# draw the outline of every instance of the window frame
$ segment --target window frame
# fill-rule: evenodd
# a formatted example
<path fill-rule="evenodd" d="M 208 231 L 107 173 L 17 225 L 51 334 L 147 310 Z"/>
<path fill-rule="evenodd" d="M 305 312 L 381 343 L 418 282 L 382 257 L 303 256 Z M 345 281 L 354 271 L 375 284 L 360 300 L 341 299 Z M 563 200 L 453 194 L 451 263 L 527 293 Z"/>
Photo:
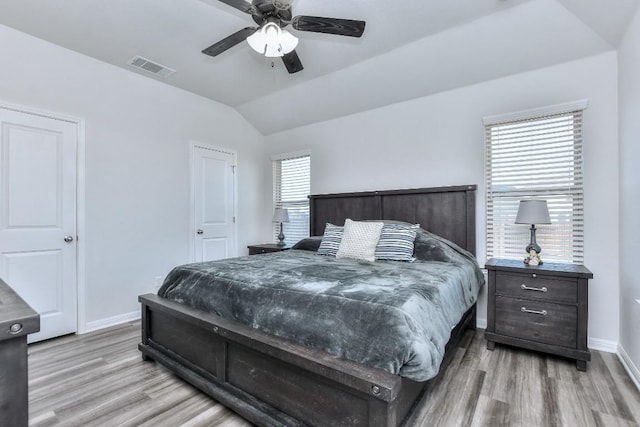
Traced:
<path fill-rule="evenodd" d="M 584 259 L 584 165 L 583 155 L 584 149 L 584 111 L 588 105 L 588 99 L 573 102 L 483 118 L 485 133 L 485 160 L 484 158 L 486 233 L 485 246 L 487 258 L 523 259 L 526 255 L 524 249 L 530 238 L 529 226 L 517 225 L 513 221 L 507 222 L 504 218 L 515 217 L 514 205 L 516 199 L 549 199 L 549 209 L 553 224 L 538 227 L 537 239 L 543 249 L 541 256 L 543 260 L 554 262 L 582 263 Z M 551 120 L 565 116 L 568 121 L 571 114 L 574 126 L 578 123 L 579 127 L 572 128 L 574 135 L 566 140 L 572 142 L 573 158 L 572 169 L 564 172 L 568 176 L 574 176 L 566 179 L 575 185 L 568 185 L 560 191 L 552 186 L 534 186 L 512 190 L 497 190 L 491 185 L 496 171 L 492 168 L 496 157 L 491 157 L 498 138 L 492 139 L 492 129 L 519 124 L 524 126 L 528 123 L 532 124 L 527 131 L 534 133 L 537 126 L 547 119 Z M 571 220 L 567 222 L 554 222 L 554 215 L 557 219 L 562 212 L 566 215 L 567 202 L 572 213 Z M 545 251 L 545 240 L 552 244 L 555 251 Z M 496 203 L 504 202 L 502 211 L 496 211 Z M 501 242 L 513 242 L 515 237 L 518 243 L 501 245 Z M 517 247 L 522 242 L 522 248 L 519 252 Z M 559 249 L 562 244 L 566 250 Z M 563 202 L 565 207 L 559 207 Z M 517 146 L 517 142 L 512 143 Z"/>
<path fill-rule="evenodd" d="M 298 226 L 296 231 L 292 232 L 286 228 L 291 227 L 290 223 L 283 223 L 285 238 L 287 245 L 295 244 L 300 238 L 309 237 L 309 201 L 308 196 L 311 191 L 311 150 L 303 150 L 301 151 L 275 154 L 271 156 L 272 168 L 272 195 L 273 209 L 283 207 L 288 209 L 290 221 L 294 213 L 290 207 L 287 207 L 287 203 L 295 203 L 297 209 L 302 205 L 303 211 L 306 207 L 306 222 L 305 233 L 298 232 L 303 228 Z M 277 179 L 276 164 L 283 161 L 299 159 L 305 157 L 309 157 L 309 193 L 304 200 L 289 201 L 283 203 L 282 200 L 278 200 L 278 184 Z M 273 241 L 276 242 L 278 241 L 277 237 L 280 231 L 280 223 L 272 223 L 272 229 Z M 295 241 L 290 240 L 291 233 L 296 236 Z"/>

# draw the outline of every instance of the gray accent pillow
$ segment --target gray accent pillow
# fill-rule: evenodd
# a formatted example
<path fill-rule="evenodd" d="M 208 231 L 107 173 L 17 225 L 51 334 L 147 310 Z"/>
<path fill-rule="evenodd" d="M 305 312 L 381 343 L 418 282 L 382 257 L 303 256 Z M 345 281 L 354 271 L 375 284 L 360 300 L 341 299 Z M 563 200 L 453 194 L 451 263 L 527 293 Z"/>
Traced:
<path fill-rule="evenodd" d="M 292 248 L 293 249 L 312 251 L 317 252 L 322 240 L 322 236 L 311 236 L 311 237 L 303 239 L 296 243 Z"/>
<path fill-rule="evenodd" d="M 414 257 L 419 260 L 426 261 L 452 262 L 459 258 L 459 254 L 463 254 L 469 258 L 476 258 L 465 250 L 453 243 L 439 236 L 429 232 L 423 229 L 419 229 L 414 244 Z"/>

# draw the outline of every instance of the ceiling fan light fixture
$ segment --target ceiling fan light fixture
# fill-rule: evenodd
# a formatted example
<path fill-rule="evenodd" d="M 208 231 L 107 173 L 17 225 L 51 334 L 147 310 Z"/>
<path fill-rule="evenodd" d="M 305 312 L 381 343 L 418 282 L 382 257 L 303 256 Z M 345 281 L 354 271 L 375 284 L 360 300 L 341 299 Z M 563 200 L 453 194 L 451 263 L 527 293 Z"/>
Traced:
<path fill-rule="evenodd" d="M 298 43 L 298 39 L 287 31 L 280 28 L 276 22 L 268 22 L 258 31 L 246 39 L 249 45 L 257 52 L 268 57 L 281 57 L 289 53 L 295 49 Z"/>
<path fill-rule="evenodd" d="M 321 33 L 359 38 L 364 34 L 366 22 L 358 20 L 301 15 L 294 15 L 291 7 L 294 0 L 218 0 L 221 2 L 251 16 L 258 28 L 254 26 L 243 28 L 203 50 L 202 54 L 215 57 L 246 40 L 253 50 L 267 57 L 281 57 L 284 64 L 289 74 L 297 73 L 304 69 L 296 50 L 298 38 L 283 29 L 290 25 L 295 30 L 304 32 Z M 270 60 L 271 66 L 275 63 Z"/>
<path fill-rule="evenodd" d="M 283 54 L 287 54 L 293 51 L 297 47 L 298 43 L 298 38 L 294 36 L 286 30 L 281 30 L 280 44 Z"/>

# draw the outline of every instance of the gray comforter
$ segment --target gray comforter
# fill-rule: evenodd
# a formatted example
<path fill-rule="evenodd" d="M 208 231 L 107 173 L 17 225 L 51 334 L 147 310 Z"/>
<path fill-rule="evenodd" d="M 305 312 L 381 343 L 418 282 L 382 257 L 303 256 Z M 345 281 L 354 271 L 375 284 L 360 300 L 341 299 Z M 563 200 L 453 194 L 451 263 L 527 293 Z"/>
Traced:
<path fill-rule="evenodd" d="M 377 261 L 369 263 L 318 255 L 314 251 L 319 243 L 318 239 L 305 240 L 290 251 L 179 266 L 175 268 L 167 277 L 158 294 L 163 297 L 237 321 L 274 335 L 287 338 L 341 357 L 419 381 L 425 381 L 437 375 L 451 331 L 468 308 L 476 302 L 479 289 L 484 283 L 483 276 L 475 260 L 470 254 L 441 238 L 420 229 L 415 244 L 416 262 Z"/>

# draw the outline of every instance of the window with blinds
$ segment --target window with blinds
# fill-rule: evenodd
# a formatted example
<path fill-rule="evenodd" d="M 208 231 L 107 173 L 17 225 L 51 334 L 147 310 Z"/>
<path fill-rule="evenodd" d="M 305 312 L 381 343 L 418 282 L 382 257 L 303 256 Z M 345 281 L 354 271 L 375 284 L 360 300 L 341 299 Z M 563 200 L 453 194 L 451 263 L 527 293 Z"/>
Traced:
<path fill-rule="evenodd" d="M 537 225 L 537 242 L 542 247 L 541 258 L 545 261 L 582 263 L 584 235 L 583 214 L 582 108 L 572 111 L 494 123 L 485 119 L 487 222 L 487 257 L 521 259 L 526 256 L 525 249 L 530 240 L 530 226 L 514 224 L 520 199 L 542 199 L 547 201 L 552 225 Z"/>
<path fill-rule="evenodd" d="M 273 161 L 273 174 L 274 206 L 287 209 L 290 222 L 283 223 L 286 244 L 294 244 L 300 240 L 309 236 L 309 201 L 308 196 L 310 192 L 310 155 L 304 155 L 288 158 L 277 159 Z M 277 237 L 280 231 L 280 223 L 275 223 L 273 229 L 274 241 L 277 241 Z"/>

